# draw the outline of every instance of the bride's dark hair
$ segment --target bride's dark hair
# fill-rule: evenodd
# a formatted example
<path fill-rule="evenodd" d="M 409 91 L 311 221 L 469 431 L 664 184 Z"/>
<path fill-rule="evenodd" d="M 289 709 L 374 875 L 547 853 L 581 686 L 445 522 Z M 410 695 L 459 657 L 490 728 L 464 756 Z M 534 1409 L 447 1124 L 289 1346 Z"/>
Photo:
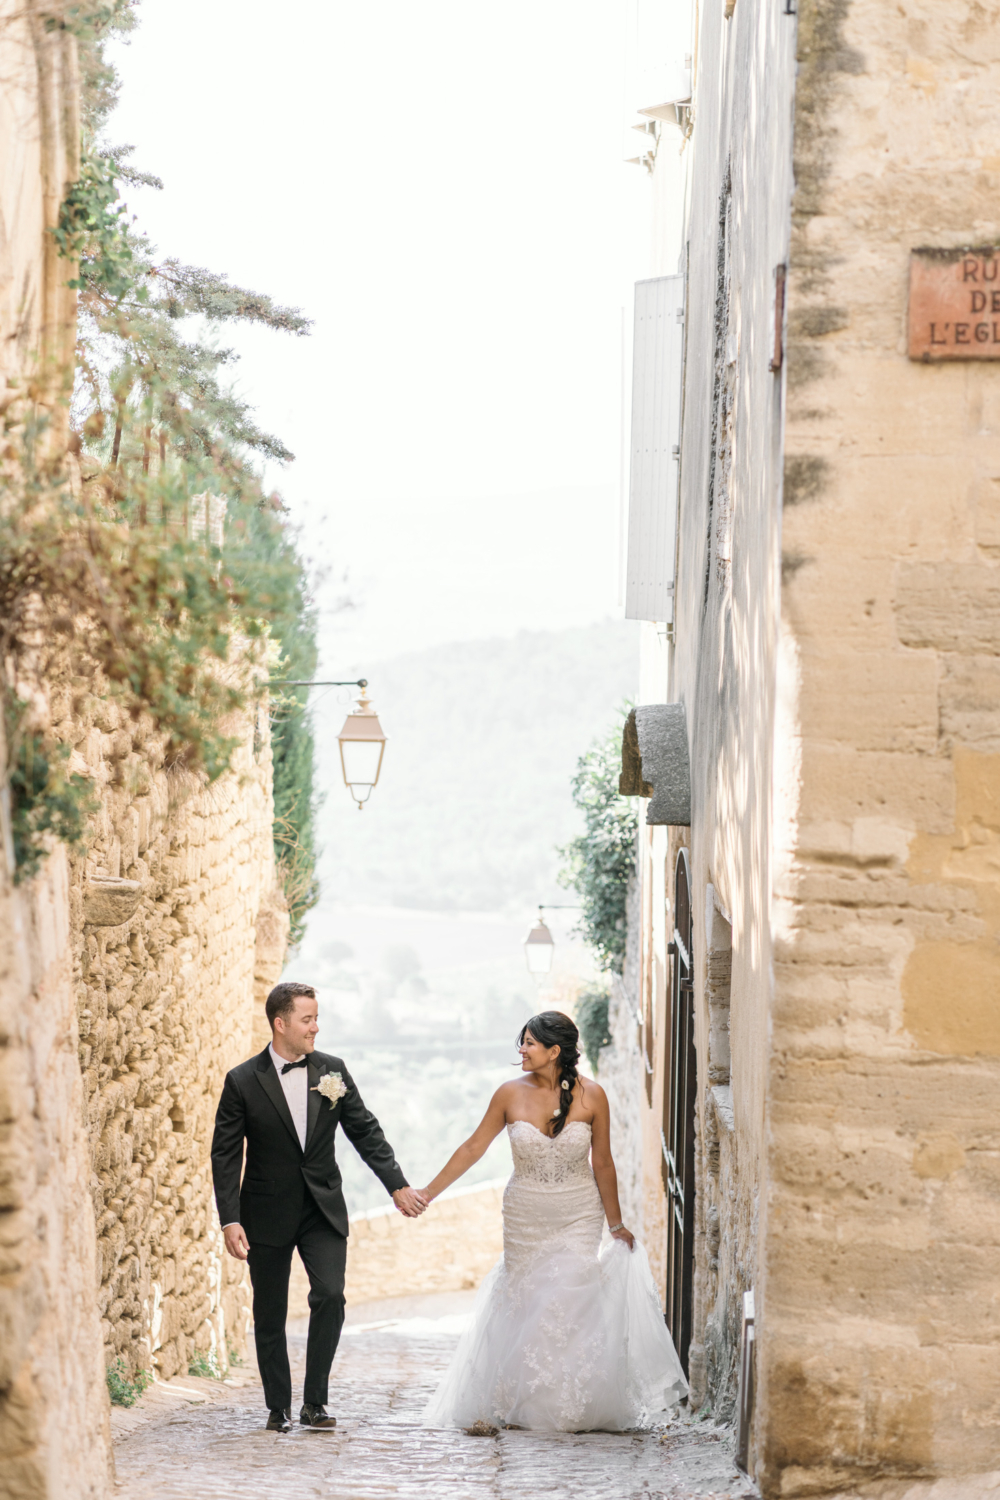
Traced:
<path fill-rule="evenodd" d="M 559 1109 L 553 1124 L 552 1135 L 557 1136 L 563 1128 L 572 1102 L 574 1087 L 578 1077 L 577 1068 L 580 1058 L 578 1028 L 569 1017 L 559 1011 L 546 1011 L 533 1016 L 522 1028 L 517 1039 L 517 1046 L 522 1045 L 526 1034 L 530 1032 L 531 1036 L 544 1047 L 559 1047 Z"/>

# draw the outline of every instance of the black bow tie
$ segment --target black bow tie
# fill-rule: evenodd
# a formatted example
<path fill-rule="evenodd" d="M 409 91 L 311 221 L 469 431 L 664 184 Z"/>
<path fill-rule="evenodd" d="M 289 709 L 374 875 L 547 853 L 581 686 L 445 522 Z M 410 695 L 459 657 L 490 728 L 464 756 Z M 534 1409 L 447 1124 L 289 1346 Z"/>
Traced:
<path fill-rule="evenodd" d="M 306 1068 L 308 1060 L 306 1056 L 304 1056 L 296 1062 L 285 1063 L 280 1070 L 282 1076 L 291 1070 L 299 1068 Z"/>

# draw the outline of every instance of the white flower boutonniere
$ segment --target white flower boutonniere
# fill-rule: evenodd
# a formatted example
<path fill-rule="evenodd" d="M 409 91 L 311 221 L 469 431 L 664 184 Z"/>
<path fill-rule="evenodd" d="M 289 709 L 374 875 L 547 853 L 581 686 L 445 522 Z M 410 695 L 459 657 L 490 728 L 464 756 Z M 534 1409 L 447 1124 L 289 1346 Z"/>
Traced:
<path fill-rule="evenodd" d="M 346 1094 L 347 1090 L 340 1073 L 332 1072 L 322 1076 L 318 1084 L 311 1091 L 317 1091 L 330 1101 L 331 1108 L 335 1107 L 337 1102 Z"/>

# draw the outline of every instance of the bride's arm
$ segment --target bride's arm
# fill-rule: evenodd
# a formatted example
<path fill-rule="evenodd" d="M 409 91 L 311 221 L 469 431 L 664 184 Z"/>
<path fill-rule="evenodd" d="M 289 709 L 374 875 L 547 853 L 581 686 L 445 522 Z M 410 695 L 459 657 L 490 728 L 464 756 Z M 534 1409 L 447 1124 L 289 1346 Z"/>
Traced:
<path fill-rule="evenodd" d="M 475 1131 L 453 1154 L 445 1166 L 420 1194 L 429 1202 L 436 1197 L 481 1159 L 489 1146 L 504 1127 L 506 1116 L 504 1098 L 509 1085 L 503 1085 L 493 1097 L 482 1121 Z"/>
<path fill-rule="evenodd" d="M 610 1113 L 606 1095 L 600 1086 L 588 1081 L 585 1087 L 585 1105 L 593 1109 L 591 1158 L 594 1175 L 600 1193 L 608 1224 L 615 1237 L 627 1243 L 630 1249 L 634 1248 L 634 1237 L 623 1224 L 618 1192 L 617 1174 L 610 1147 Z"/>

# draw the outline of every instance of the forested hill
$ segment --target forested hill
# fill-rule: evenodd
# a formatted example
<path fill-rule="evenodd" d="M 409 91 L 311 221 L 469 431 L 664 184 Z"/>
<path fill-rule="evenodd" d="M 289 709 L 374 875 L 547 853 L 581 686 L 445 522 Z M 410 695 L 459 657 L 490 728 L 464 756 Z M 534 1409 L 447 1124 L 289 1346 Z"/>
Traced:
<path fill-rule="evenodd" d="M 570 799 L 570 782 L 578 757 L 614 718 L 624 700 L 635 695 L 638 669 L 638 627 L 629 622 L 612 621 L 558 632 L 521 633 L 513 638 L 452 644 L 402 656 L 370 668 L 370 694 L 388 738 L 381 780 L 362 814 L 357 811 L 342 783 L 336 737 L 345 715 L 332 694 L 316 701 L 317 785 L 325 800 L 318 819 L 323 894 L 309 926 L 321 921 L 325 903 L 346 901 L 436 909 L 498 910 L 559 897 L 556 847 L 577 832 L 577 815 Z"/>

